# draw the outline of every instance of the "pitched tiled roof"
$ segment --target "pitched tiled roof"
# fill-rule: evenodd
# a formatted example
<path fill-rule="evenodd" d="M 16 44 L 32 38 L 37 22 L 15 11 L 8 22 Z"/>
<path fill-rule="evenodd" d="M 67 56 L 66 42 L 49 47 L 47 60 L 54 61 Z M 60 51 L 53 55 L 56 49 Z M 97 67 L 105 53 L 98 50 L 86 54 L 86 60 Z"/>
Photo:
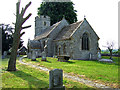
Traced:
<path fill-rule="evenodd" d="M 69 39 L 73 34 L 76 30 L 81 24 L 83 21 L 79 21 L 81 22 L 77 22 L 64 27 L 63 28 L 55 40 L 60 40 Z"/>
<path fill-rule="evenodd" d="M 28 47 L 32 49 L 40 49 L 41 47 L 40 42 L 35 40 L 29 40 L 28 43 Z"/>
<path fill-rule="evenodd" d="M 55 24 L 54 24 L 46 29 L 44 31 L 41 35 L 37 36 L 36 36 L 34 40 L 39 40 L 46 37 L 58 26 L 61 21 L 59 22 L 58 22 Z"/>

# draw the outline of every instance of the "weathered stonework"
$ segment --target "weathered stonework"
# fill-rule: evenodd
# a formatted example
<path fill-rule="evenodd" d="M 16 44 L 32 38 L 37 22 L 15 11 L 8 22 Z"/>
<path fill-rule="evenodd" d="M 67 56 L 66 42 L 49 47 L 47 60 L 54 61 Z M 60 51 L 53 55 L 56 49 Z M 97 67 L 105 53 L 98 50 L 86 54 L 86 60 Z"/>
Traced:
<path fill-rule="evenodd" d="M 98 48 L 99 50 L 98 42 L 99 38 L 95 32 L 86 19 L 85 17 L 84 20 L 72 24 L 68 24 L 64 17 L 60 22 L 58 22 L 50 27 L 50 22 L 48 24 L 48 22 L 50 19 L 47 15 L 46 19 L 44 16 L 40 16 L 42 17 L 36 17 L 36 19 L 35 24 L 36 22 L 35 31 L 35 38 L 34 40 L 39 42 L 40 46 L 41 46 L 40 49 L 41 51 L 38 53 L 42 53 L 44 50 L 45 45 L 47 45 L 46 56 L 50 56 L 65 55 L 69 55 L 71 59 L 76 59 L 93 60 L 97 60 L 98 58 Z M 41 22 L 45 22 L 44 21 L 46 22 L 47 26 L 42 26 Z M 44 17 L 44 19 L 42 18 Z M 48 25 L 49 27 L 47 27 Z"/>
<path fill-rule="evenodd" d="M 38 17 L 39 16 L 35 17 L 35 37 L 39 35 L 43 32 L 43 30 L 50 26 L 50 17 L 46 16 L 42 16 Z"/>
<path fill-rule="evenodd" d="M 65 90 L 65 86 L 63 86 L 63 71 L 60 69 L 55 69 L 50 71 L 49 72 L 49 89 L 47 90 Z"/>

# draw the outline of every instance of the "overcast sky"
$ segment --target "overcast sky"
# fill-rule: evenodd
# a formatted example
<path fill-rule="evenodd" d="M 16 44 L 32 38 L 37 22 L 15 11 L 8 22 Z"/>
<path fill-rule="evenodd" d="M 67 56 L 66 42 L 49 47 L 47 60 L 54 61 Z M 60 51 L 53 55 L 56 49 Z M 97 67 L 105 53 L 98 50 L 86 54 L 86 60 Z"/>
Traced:
<path fill-rule="evenodd" d="M 86 17 L 86 18 L 88 21 L 100 38 L 99 43 L 100 48 L 102 49 L 106 49 L 106 48 L 102 46 L 106 46 L 106 42 L 108 41 L 112 41 L 115 42 L 115 48 L 118 48 L 118 3 L 120 0 L 72 0 L 75 5 L 74 6 L 75 10 L 77 10 L 77 15 L 78 21 L 80 21 L 84 19 L 84 14 Z M 13 27 L 12 22 L 15 22 L 15 15 L 14 15 L 16 12 L 16 4 L 17 0 L 1 0 L 0 7 L 0 23 L 11 24 Z M 28 38 L 33 39 L 34 37 L 34 20 L 36 15 L 37 17 L 37 9 L 42 1 L 43 0 L 31 0 L 32 1 L 32 2 L 31 6 L 28 9 L 25 15 L 25 16 L 29 14 L 30 13 L 32 13 L 32 15 L 28 21 L 24 24 L 27 25 L 32 25 L 32 27 L 23 31 L 27 32 L 22 36 L 23 41 L 24 39 L 24 44 L 26 47 Z M 25 0 L 21 0 L 21 7 L 24 7 L 30 0 Z"/>

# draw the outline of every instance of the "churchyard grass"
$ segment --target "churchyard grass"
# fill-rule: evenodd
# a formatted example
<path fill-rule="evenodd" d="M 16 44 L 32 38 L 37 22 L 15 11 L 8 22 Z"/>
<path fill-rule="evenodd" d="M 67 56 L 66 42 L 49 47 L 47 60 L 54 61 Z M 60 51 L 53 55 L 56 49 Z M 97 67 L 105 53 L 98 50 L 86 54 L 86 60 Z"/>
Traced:
<path fill-rule="evenodd" d="M 33 68 L 30 66 L 24 65 L 19 63 L 17 59 L 17 71 L 10 72 L 6 71 L 8 63 L 8 59 L 3 59 L 2 62 L 2 66 L 0 66 L 0 67 L 2 70 L 2 88 L 48 88 L 49 86 L 49 73 L 44 71 L 38 70 L 40 69 Z M 67 88 L 73 88 L 73 90 L 78 90 L 75 88 L 88 88 L 92 90 L 92 87 L 87 86 L 78 82 L 77 82 L 64 78 L 63 83 L 66 87 Z"/>
<path fill-rule="evenodd" d="M 69 73 L 71 75 L 75 76 L 79 76 L 81 78 L 88 79 L 93 81 L 102 83 L 108 85 L 112 87 L 118 87 L 118 57 L 113 57 L 113 61 L 116 63 L 105 63 L 96 61 L 92 61 L 78 60 L 69 60 L 69 62 L 61 62 L 57 61 L 57 58 L 47 57 L 47 62 L 41 61 L 41 58 L 37 58 L 37 61 L 31 61 L 30 59 L 24 58 L 24 60 L 22 61 L 34 64 L 39 66 L 46 67 L 50 69 L 56 69 L 54 68 L 61 69 L 65 72 Z M 104 57 L 102 58 L 110 58 L 106 56 Z"/>

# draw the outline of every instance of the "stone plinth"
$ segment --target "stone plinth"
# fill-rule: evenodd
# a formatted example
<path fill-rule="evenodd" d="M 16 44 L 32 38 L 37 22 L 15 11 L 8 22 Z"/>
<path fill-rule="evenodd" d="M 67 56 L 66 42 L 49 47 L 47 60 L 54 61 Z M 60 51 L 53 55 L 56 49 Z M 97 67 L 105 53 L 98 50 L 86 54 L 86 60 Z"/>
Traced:
<path fill-rule="evenodd" d="M 58 55 L 57 58 L 58 56 L 58 61 L 63 62 L 68 62 L 68 61 L 70 57 L 71 56 L 65 55 Z"/>

